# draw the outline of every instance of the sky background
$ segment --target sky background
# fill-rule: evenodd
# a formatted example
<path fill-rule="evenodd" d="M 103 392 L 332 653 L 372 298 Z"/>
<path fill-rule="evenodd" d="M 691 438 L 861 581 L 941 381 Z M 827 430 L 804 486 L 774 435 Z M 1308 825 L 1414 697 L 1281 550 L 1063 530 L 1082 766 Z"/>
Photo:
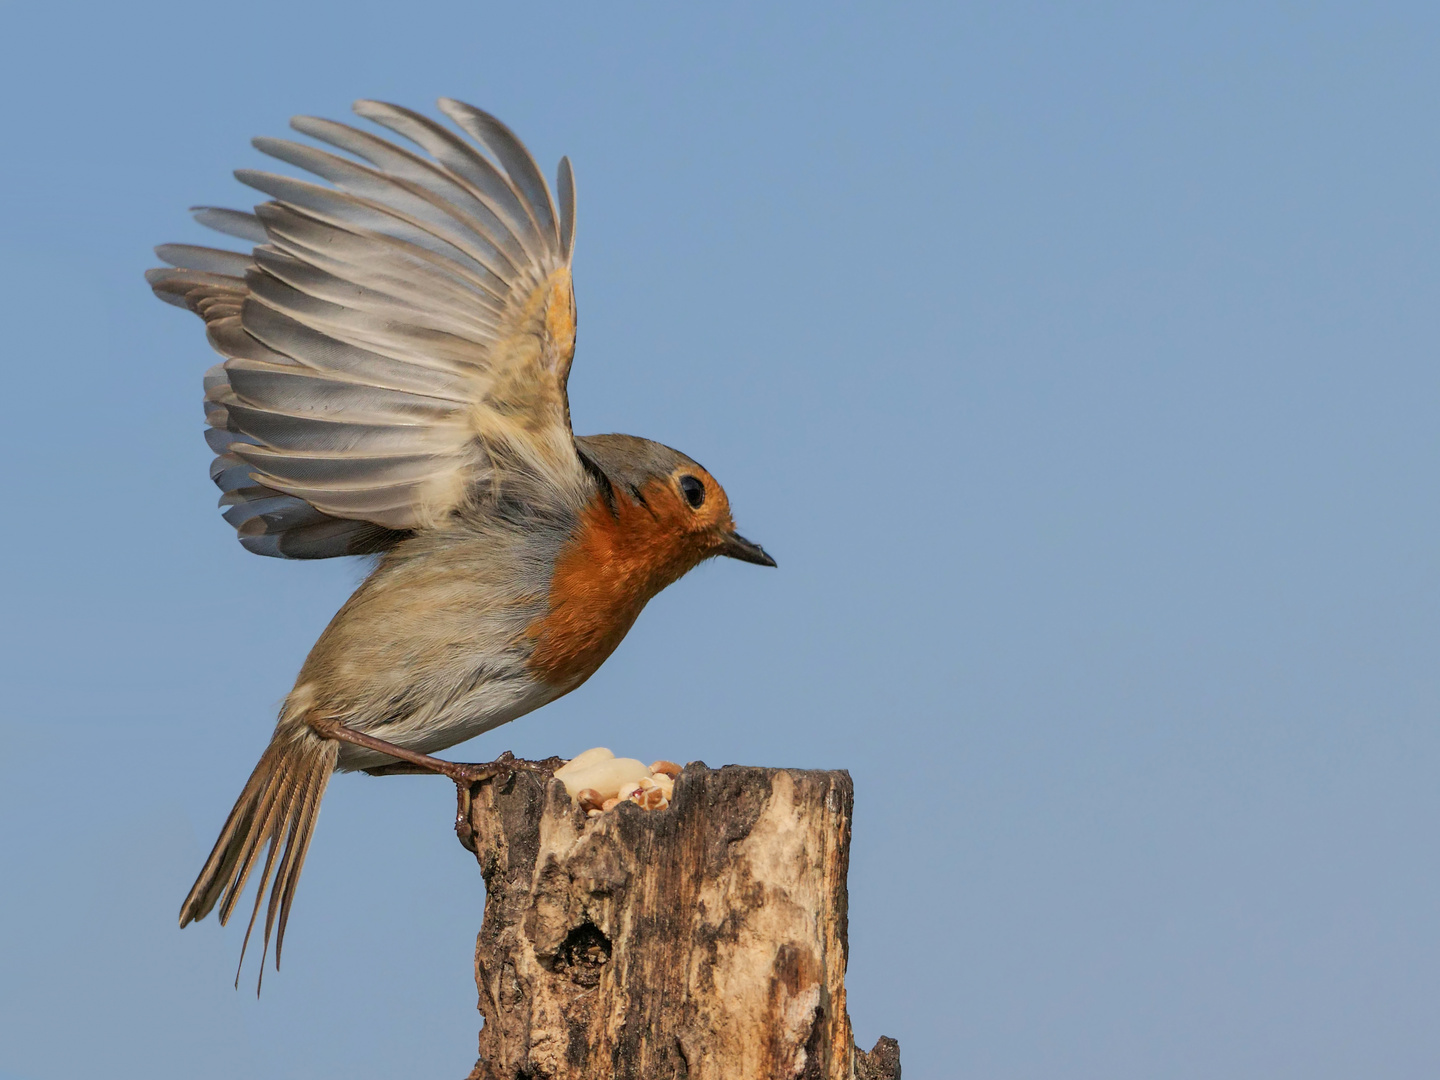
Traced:
<path fill-rule="evenodd" d="M 4 146 L 0 154 L 0 453 L 4 454 L 0 648 L 0 1080 L 461 1077 L 475 1061 L 473 946 L 484 899 L 479 871 L 451 834 L 452 788 L 440 779 L 341 777 L 331 786 L 290 924 L 288 961 L 255 1001 L 252 968 L 231 988 L 243 927 L 175 929 L 177 908 L 261 749 L 307 649 L 363 572 L 355 562 L 287 563 L 245 554 L 217 512 L 201 433 L 200 374 L 213 361 L 196 319 L 153 300 L 141 278 L 159 241 L 204 241 L 185 208 L 256 202 L 229 172 L 265 162 L 247 143 L 302 112 L 343 119 L 353 98 L 379 97 L 429 111 L 442 93 L 489 108 L 517 130 L 547 169 L 568 153 L 578 176 L 579 349 L 570 385 L 576 431 L 638 433 L 682 448 L 722 479 L 743 530 L 776 555 L 780 569 L 708 564 L 656 599 L 607 666 L 571 697 L 452 752 L 461 759 L 574 753 L 596 744 L 642 758 L 850 769 L 855 785 L 848 1000 L 860 1043 L 897 1036 L 908 1078 L 1425 1078 L 1440 1074 L 1440 535 L 1440 7 L 1422 3 L 989 4 L 22 4 L 0 0 Z"/>

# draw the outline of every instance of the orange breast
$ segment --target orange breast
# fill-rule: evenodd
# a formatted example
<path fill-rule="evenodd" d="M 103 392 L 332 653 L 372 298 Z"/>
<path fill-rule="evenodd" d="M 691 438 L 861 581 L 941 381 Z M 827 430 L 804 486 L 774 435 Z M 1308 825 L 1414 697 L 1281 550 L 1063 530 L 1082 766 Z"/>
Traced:
<path fill-rule="evenodd" d="M 536 643 L 529 666 L 548 683 L 571 690 L 593 674 L 621 642 L 648 600 L 699 562 L 695 546 L 671 509 L 664 489 L 646 490 L 644 505 L 617 490 L 615 511 L 600 497 L 583 512 L 580 526 L 557 560 L 549 593 L 549 611 L 528 628 Z"/>

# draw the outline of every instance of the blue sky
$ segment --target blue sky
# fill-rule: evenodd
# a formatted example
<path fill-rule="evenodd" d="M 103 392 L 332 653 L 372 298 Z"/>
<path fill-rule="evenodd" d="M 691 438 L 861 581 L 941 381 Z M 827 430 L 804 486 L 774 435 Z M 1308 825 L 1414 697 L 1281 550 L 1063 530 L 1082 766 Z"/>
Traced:
<path fill-rule="evenodd" d="M 477 868 L 450 835 L 451 791 L 442 780 L 341 777 L 330 789 L 290 924 L 285 967 L 259 1000 L 230 988 L 240 931 L 174 927 L 179 903 L 256 756 L 309 645 L 360 576 L 355 564 L 287 564 L 245 554 L 218 515 L 201 437 L 200 374 L 212 361 L 196 321 L 153 300 L 140 279 L 156 242 L 202 240 L 185 207 L 253 202 L 229 171 L 264 161 L 246 142 L 300 112 L 342 118 L 353 98 L 377 97 L 428 110 L 445 93 L 505 118 L 548 168 L 569 153 L 577 173 L 579 348 L 570 386 L 576 430 L 638 433 L 683 448 L 723 480 L 743 530 L 776 554 L 779 571 L 710 564 L 660 596 L 603 671 L 572 696 L 466 747 L 457 756 L 569 754 L 602 743 L 627 756 L 851 769 L 856 786 L 849 1003 L 861 1042 L 899 1037 L 908 1077 L 1233 1078 L 1427 1077 L 1440 1072 L 1440 791 L 1440 543 L 1440 114 L 1440 9 L 1424 4 L 468 5 L 157 4 L 0 5 L 6 148 L 0 173 L 0 316 L 5 330 L 0 678 L 0 1075 L 6 1080 L 117 1077 L 463 1076 L 474 1060 L 473 942 L 484 900 Z"/>

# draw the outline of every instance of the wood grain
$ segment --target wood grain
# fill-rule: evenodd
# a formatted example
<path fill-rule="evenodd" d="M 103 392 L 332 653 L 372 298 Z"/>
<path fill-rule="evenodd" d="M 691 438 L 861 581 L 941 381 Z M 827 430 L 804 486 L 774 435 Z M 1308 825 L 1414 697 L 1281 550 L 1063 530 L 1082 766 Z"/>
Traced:
<path fill-rule="evenodd" d="M 899 1080 L 898 1046 L 884 1038 L 869 1055 L 856 1051 L 845 1001 L 848 863 L 853 791 L 848 773 L 729 766 L 715 771 L 695 762 L 682 771 L 669 809 L 649 812 L 628 803 L 594 819 L 574 805 L 560 782 L 529 771 L 474 785 L 458 831 L 477 856 L 486 884 L 485 913 L 474 960 L 483 1026 L 473 1080 L 563 1080 L 596 1077 L 705 1080 Z"/>

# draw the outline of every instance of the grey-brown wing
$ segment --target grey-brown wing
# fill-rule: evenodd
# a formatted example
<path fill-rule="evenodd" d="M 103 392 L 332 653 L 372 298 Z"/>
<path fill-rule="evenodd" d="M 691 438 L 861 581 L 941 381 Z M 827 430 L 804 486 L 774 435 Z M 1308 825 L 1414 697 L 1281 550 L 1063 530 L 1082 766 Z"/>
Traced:
<path fill-rule="evenodd" d="M 558 210 L 533 159 L 504 124 L 469 106 L 442 99 L 441 106 L 468 139 L 414 112 L 375 102 L 358 102 L 355 111 L 418 145 L 421 154 L 347 125 L 301 116 L 293 127 L 352 156 L 282 140 L 256 139 L 258 149 L 328 181 L 329 185 L 250 170 L 236 176 L 272 197 L 253 213 L 202 207 L 195 215 L 202 223 L 257 245 L 248 253 L 166 244 L 156 251 L 171 267 L 147 275 L 156 294 L 203 317 L 210 342 L 226 359 L 206 373 L 207 437 L 217 456 L 212 469 L 227 515 L 248 550 L 285 557 L 323 557 L 380 550 L 416 529 L 441 527 L 475 484 L 503 482 L 505 470 L 520 469 L 556 485 L 584 483 L 570 431 L 565 386 L 574 346 L 574 306 L 569 268 L 574 228 L 573 178 L 567 161 L 560 164 Z"/>

